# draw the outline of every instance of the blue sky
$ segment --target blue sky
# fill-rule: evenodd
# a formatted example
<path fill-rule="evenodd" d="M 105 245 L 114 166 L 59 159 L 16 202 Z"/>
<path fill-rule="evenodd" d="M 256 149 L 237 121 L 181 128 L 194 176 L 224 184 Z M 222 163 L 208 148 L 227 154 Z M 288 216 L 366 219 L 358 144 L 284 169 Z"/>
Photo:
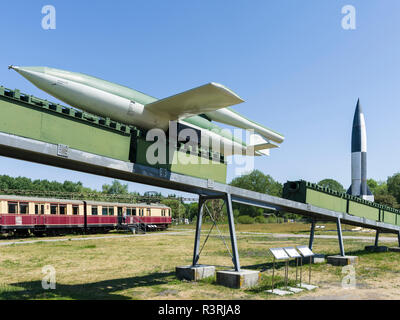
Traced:
<path fill-rule="evenodd" d="M 327 1 L 314 0 L 190 1 L 29 1 L 4 1 L 0 24 L 3 35 L 0 53 L 0 84 L 9 88 L 19 88 L 24 92 L 55 101 L 15 73 L 6 69 L 9 64 L 25 66 L 46 66 L 85 73 L 125 85 L 159 98 L 165 97 L 211 81 L 221 83 L 238 93 L 246 102 L 233 108 L 237 111 L 285 135 L 286 139 L 279 149 L 272 150 L 270 157 L 256 158 L 255 167 L 281 181 L 303 179 L 315 182 L 327 177 L 336 179 L 346 187 L 350 184 L 350 144 L 352 120 L 356 102 L 359 96 L 366 118 L 368 145 L 368 176 L 381 181 L 399 170 L 400 153 L 398 124 L 400 117 L 399 99 L 400 51 L 399 36 L 400 26 L 400 4 L 399 0 Z M 111 179 L 0 157 L 0 174 L 63 181 L 81 181 L 87 186 L 98 189 Z M 349 4 L 356 8 L 356 30 L 345 30 L 341 27 L 342 7 Z M 56 9 L 56 30 L 42 30 L 42 6 L 52 4 Z M 129 189 L 141 192 L 157 188 L 129 183 Z M 234 177 L 234 168 L 228 168 L 228 182 Z"/>

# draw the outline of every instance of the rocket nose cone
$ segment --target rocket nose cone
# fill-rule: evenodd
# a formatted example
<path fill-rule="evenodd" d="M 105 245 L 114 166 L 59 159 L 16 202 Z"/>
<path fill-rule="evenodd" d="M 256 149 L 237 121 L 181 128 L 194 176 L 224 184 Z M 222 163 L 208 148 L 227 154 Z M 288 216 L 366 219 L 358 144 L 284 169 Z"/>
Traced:
<path fill-rule="evenodd" d="M 40 89 L 41 89 L 47 92 L 45 89 L 49 80 L 46 76 L 46 74 L 43 69 L 45 68 L 43 67 L 23 67 L 9 66 L 11 67 L 9 68 L 14 70 L 23 77 L 29 81 L 34 85 Z"/>
<path fill-rule="evenodd" d="M 361 107 L 360 100 L 359 98 L 358 98 L 356 106 L 356 113 L 360 113 L 359 114 L 363 113 L 363 111 Z"/>
<path fill-rule="evenodd" d="M 362 111 L 361 105 L 359 99 L 358 99 L 356 107 L 354 114 L 353 123 L 353 127 L 357 126 L 361 126 L 362 125 L 363 109 Z"/>
<path fill-rule="evenodd" d="M 33 72 L 40 73 L 46 73 L 46 67 L 27 67 L 23 67 L 10 65 L 8 68 L 8 69 L 12 69 L 18 72 L 19 73 L 29 73 Z"/>
<path fill-rule="evenodd" d="M 9 65 L 8 67 L 9 71 L 11 69 L 18 71 L 19 69 L 19 67 L 17 66 Z"/>

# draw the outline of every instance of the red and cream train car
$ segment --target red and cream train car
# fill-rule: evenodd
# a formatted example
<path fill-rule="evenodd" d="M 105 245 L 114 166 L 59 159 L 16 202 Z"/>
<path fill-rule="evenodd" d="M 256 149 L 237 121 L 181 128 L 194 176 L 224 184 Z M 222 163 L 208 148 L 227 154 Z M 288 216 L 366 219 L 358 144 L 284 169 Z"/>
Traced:
<path fill-rule="evenodd" d="M 163 204 L 125 203 L 73 200 L 45 198 L 40 198 L 6 195 L 0 195 L 0 231 L 3 233 L 30 233 L 55 233 L 63 231 L 107 231 L 113 229 L 124 227 L 131 227 L 140 226 L 148 230 L 161 229 L 166 229 L 171 223 L 171 209 Z"/>

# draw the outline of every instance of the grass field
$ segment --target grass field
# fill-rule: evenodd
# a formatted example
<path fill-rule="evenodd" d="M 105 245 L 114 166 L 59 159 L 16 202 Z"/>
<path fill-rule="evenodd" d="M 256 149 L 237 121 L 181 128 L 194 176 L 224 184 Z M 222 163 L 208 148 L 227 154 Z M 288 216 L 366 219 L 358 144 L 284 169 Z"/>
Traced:
<path fill-rule="evenodd" d="M 39 240 L 34 243 L 25 243 L 0 246 L 0 299 L 282 299 L 264 292 L 270 288 L 272 269 L 272 259 L 268 254 L 268 248 L 293 245 L 307 244 L 309 239 L 292 237 L 278 238 L 263 233 L 275 232 L 296 234 L 309 232 L 309 225 L 300 223 L 287 223 L 276 225 L 236 225 L 241 268 L 261 270 L 261 282 L 257 287 L 249 289 L 231 289 L 217 285 L 214 279 L 208 279 L 198 282 L 180 281 L 175 278 L 175 266 L 191 264 L 194 235 L 193 226 L 173 226 L 171 231 L 119 238 L 109 238 L 79 241 L 72 240 L 81 236 L 56 237 L 65 241 L 47 242 Z M 343 276 L 341 267 L 334 267 L 327 264 L 316 264 L 312 266 L 312 283 L 319 285 L 319 289 L 312 292 L 301 293 L 290 297 L 297 299 L 314 299 L 320 297 L 330 299 L 343 297 L 343 292 L 353 298 L 384 298 L 389 299 L 400 298 L 400 254 L 391 252 L 383 253 L 368 253 L 364 251 L 365 245 L 374 243 L 371 241 L 352 239 L 345 241 L 346 254 L 359 256 L 359 262 L 356 266 L 357 285 L 355 290 L 343 289 L 341 285 Z M 231 260 L 224 243 L 214 229 L 201 255 L 199 263 L 216 265 L 219 270 L 233 267 Z M 339 254 L 337 239 L 315 239 L 314 252 L 328 254 Z M 56 290 L 43 290 L 41 283 L 43 277 L 42 268 L 48 264 L 56 269 Z M 230 245 L 226 224 L 219 227 L 224 234 L 226 243 Z M 278 266 L 278 279 L 282 284 L 283 266 Z M 204 225 L 202 244 L 211 225 Z M 295 279 L 295 267 L 290 267 L 290 278 Z M 303 277 L 307 278 L 308 266 L 303 271 Z M 398 245 L 393 241 L 392 246 Z"/>

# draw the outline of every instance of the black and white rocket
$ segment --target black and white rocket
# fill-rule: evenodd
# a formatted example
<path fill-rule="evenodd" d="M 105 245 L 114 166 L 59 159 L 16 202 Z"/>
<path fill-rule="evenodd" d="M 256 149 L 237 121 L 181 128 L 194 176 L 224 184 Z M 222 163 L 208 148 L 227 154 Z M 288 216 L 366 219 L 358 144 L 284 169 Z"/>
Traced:
<path fill-rule="evenodd" d="M 360 197 L 366 200 L 374 201 L 374 197 L 367 185 L 367 143 L 365 119 L 360 103 L 359 99 L 358 99 L 353 120 L 351 150 L 351 169 L 352 183 L 347 192 L 349 194 Z"/>

